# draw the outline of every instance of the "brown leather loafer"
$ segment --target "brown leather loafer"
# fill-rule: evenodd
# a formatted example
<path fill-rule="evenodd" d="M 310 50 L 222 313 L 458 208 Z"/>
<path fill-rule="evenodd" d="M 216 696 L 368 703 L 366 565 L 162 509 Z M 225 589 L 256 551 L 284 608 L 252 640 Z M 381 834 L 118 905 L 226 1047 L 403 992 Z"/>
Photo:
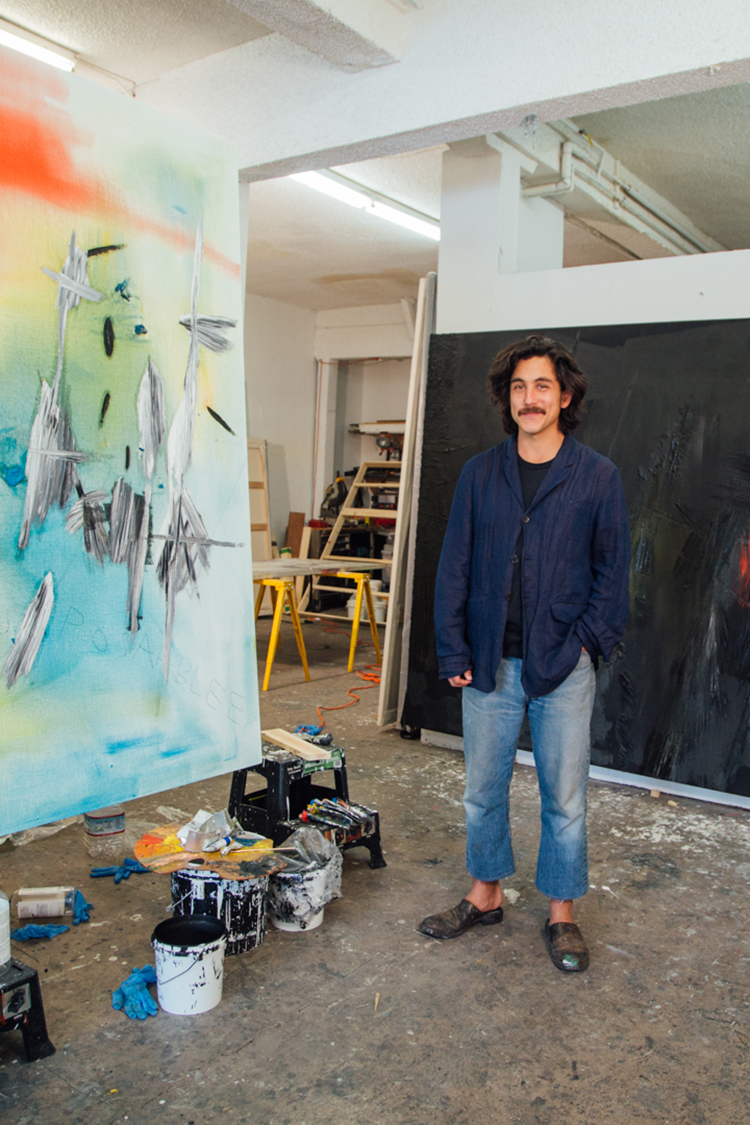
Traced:
<path fill-rule="evenodd" d="M 460 903 L 455 907 L 442 913 L 430 916 L 424 919 L 417 928 L 417 932 L 433 938 L 443 940 L 457 937 L 477 923 L 487 926 L 502 922 L 503 916 L 502 906 L 489 911 L 482 911 L 466 899 L 462 899 Z"/>
<path fill-rule="evenodd" d="M 564 922 L 551 924 L 547 918 L 542 932 L 551 960 L 557 969 L 566 972 L 580 972 L 586 970 L 589 965 L 589 953 L 583 937 L 577 925 L 573 923 Z"/>

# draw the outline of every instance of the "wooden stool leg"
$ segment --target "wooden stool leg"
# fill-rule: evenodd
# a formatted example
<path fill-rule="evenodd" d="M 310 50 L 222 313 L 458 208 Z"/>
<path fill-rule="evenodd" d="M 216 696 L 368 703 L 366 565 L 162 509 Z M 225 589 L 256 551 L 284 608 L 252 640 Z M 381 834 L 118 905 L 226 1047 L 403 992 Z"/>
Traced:
<path fill-rule="evenodd" d="M 269 680 L 277 646 L 284 603 L 284 597 L 279 595 L 281 591 L 279 587 L 283 587 L 283 582 L 272 582 L 272 580 L 264 580 L 271 588 L 273 597 L 275 592 L 275 602 L 273 622 L 266 662 L 264 678 L 262 690 L 265 692 L 268 688 Z"/>
<path fill-rule="evenodd" d="M 285 584 L 285 591 L 290 610 L 299 652 L 303 667 L 306 681 L 310 683 L 310 677 L 301 625 L 296 603 L 295 592 L 295 584 L 293 580 Z"/>
<path fill-rule="evenodd" d="M 354 575 L 357 586 L 356 598 L 348 666 L 348 672 L 352 672 L 354 663 L 359 627 L 363 593 L 363 583 L 361 574 Z"/>
<path fill-rule="evenodd" d="M 369 575 L 365 574 L 363 580 L 363 586 L 368 613 L 371 632 L 374 644 L 376 655 L 376 661 L 379 665 L 382 659 L 375 615 L 373 599 Z"/>

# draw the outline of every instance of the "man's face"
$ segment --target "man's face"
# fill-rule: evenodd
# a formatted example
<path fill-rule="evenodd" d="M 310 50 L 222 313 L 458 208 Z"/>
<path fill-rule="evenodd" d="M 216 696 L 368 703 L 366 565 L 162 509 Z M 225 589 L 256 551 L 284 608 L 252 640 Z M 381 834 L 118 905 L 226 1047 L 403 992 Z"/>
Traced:
<path fill-rule="evenodd" d="M 572 396 L 570 392 L 562 392 L 552 361 L 546 356 L 536 356 L 519 361 L 510 382 L 510 413 L 522 433 L 532 436 L 539 435 L 553 427 L 557 429 L 560 412 L 569 405 Z"/>

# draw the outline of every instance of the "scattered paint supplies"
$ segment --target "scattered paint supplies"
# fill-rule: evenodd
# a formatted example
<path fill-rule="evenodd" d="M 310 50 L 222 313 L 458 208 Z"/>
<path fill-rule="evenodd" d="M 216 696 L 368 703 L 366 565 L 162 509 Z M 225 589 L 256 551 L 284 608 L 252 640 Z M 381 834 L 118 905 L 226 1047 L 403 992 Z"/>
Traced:
<path fill-rule="evenodd" d="M 11 930 L 11 937 L 14 941 L 21 942 L 40 939 L 50 939 L 63 933 L 69 931 L 70 927 L 66 925 L 59 925 L 51 924 L 41 925 L 30 923 L 22 927 Z"/>
<path fill-rule="evenodd" d="M 126 1015 L 131 1019 L 145 1020 L 150 1015 L 155 1016 L 158 1011 L 158 1007 L 148 990 L 148 985 L 156 983 L 157 979 L 153 966 L 147 965 L 140 969 L 135 969 L 125 981 L 113 992 L 112 1005 L 115 1010 L 124 1010 Z"/>
<path fill-rule="evenodd" d="M 314 827 L 306 826 L 295 831 L 284 843 L 286 869 L 270 877 L 268 896 L 268 916 L 275 929 L 295 932 L 314 929 L 322 924 L 325 906 L 334 898 L 341 897 L 342 855 L 338 848 Z"/>
<path fill-rule="evenodd" d="M 123 860 L 123 865 L 92 868 L 90 872 L 90 877 L 95 878 L 114 876 L 115 885 L 129 878 L 131 874 L 148 873 L 148 869 L 134 859 L 127 857 Z"/>
<path fill-rule="evenodd" d="M 60 917 L 67 914 L 72 916 L 74 909 L 75 888 L 63 886 L 50 886 L 48 887 L 20 887 L 15 896 L 15 911 L 19 920 L 29 918 Z"/>
<path fill-rule="evenodd" d="M 324 799 L 319 798 L 312 800 L 298 818 L 307 824 L 329 831 L 344 833 L 349 838 L 373 833 L 375 812 L 363 806 L 344 801 L 340 798 Z"/>

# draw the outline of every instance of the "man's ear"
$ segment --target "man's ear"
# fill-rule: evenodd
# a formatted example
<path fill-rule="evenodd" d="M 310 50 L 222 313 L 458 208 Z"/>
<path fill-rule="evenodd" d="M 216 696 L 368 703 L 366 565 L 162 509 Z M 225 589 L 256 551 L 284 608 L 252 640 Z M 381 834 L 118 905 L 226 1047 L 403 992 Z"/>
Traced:
<path fill-rule="evenodd" d="M 564 391 L 561 396 L 561 410 L 567 408 L 570 404 L 572 400 L 572 392 L 568 391 Z"/>

